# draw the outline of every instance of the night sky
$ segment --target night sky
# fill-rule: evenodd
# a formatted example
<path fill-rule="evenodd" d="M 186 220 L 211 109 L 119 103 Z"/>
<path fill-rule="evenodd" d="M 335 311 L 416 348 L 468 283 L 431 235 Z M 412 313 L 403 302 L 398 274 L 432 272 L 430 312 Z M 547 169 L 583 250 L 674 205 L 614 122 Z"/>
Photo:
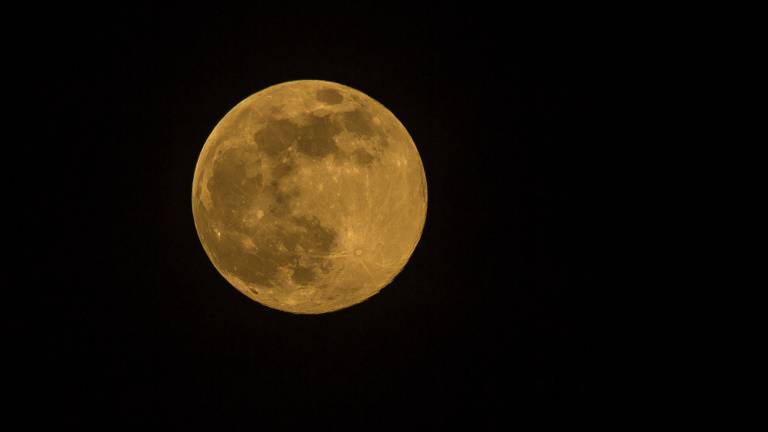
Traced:
<path fill-rule="evenodd" d="M 599 57 L 573 38 L 541 29 L 515 30 L 524 17 L 438 18 L 430 14 L 385 17 L 379 10 L 355 16 L 286 15 L 274 18 L 257 10 L 125 8 L 107 11 L 51 11 L 36 22 L 38 37 L 19 40 L 17 50 L 34 113 L 24 131 L 27 156 L 44 176 L 21 183 L 35 192 L 20 193 L 26 221 L 39 237 L 25 243 L 22 258 L 30 265 L 17 289 L 24 301 L 8 304 L 6 318 L 18 348 L 11 374 L 30 419 L 65 424 L 84 424 L 283 430 L 304 427 L 343 429 L 347 426 L 444 428 L 464 423 L 476 430 L 498 430 L 512 424 L 516 411 L 529 404 L 554 404 L 582 399 L 589 393 L 593 378 L 597 301 L 592 282 L 601 269 L 597 254 L 604 197 L 598 194 L 600 156 L 594 85 L 599 79 Z M 416 142 L 426 172 L 429 197 L 425 229 L 413 256 L 394 282 L 366 302 L 328 315 L 294 315 L 266 308 L 235 290 L 217 273 L 198 240 L 191 211 L 191 184 L 197 157 L 209 133 L 226 112 L 246 96 L 274 84 L 295 79 L 323 79 L 348 85 L 378 100 L 398 117 Z"/>

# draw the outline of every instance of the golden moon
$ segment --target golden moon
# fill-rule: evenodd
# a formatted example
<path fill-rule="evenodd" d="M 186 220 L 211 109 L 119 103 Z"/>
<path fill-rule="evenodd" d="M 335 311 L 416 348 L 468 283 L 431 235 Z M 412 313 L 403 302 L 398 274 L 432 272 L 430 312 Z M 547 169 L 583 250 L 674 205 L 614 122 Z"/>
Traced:
<path fill-rule="evenodd" d="M 416 146 L 404 126 L 388 109 L 367 95 L 350 87 L 327 81 L 302 80 L 282 83 L 253 94 L 236 105 L 217 124 L 206 141 L 196 164 L 192 192 L 192 210 L 197 233 L 205 251 L 219 273 L 239 291 L 265 306 L 292 313 L 317 314 L 339 310 L 364 301 L 388 285 L 405 266 L 421 237 L 427 212 L 427 188 L 425 172 Z"/>

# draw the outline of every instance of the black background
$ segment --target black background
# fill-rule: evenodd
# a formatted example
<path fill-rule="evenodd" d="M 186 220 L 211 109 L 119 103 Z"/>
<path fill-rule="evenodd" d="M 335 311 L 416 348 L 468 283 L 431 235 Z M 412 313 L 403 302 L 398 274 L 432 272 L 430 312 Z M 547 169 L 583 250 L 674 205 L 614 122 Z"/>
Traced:
<path fill-rule="evenodd" d="M 300 426 L 393 425 L 442 428 L 465 422 L 475 429 L 495 429 L 511 422 L 516 412 L 531 403 L 576 403 L 590 395 L 595 366 L 597 297 L 593 285 L 601 264 L 598 255 L 603 197 L 596 192 L 601 164 L 597 87 L 605 60 L 572 34 L 543 28 L 520 30 L 525 18 L 483 17 L 386 16 L 375 11 L 355 16 L 287 15 L 276 17 L 250 11 L 125 8 L 90 17 L 86 11 L 51 12 L 37 23 L 37 38 L 18 43 L 32 121 L 22 128 L 38 180 L 22 182 L 31 189 L 20 197 L 28 213 L 22 226 L 33 226 L 37 237 L 25 245 L 27 308 L 6 315 L 20 348 L 15 374 L 23 407 L 45 407 L 44 419 L 62 424 L 103 421 L 144 426 L 254 428 L 272 424 L 283 429 Z M 199 151 L 218 120 L 241 99 L 270 85 L 297 79 L 328 79 L 359 89 L 387 106 L 405 125 L 418 147 L 427 175 L 429 199 L 427 220 L 421 241 L 403 272 L 386 289 L 362 304 L 334 313 L 315 316 L 292 315 L 262 307 L 235 290 L 216 272 L 198 241 L 191 212 L 191 182 Z"/>

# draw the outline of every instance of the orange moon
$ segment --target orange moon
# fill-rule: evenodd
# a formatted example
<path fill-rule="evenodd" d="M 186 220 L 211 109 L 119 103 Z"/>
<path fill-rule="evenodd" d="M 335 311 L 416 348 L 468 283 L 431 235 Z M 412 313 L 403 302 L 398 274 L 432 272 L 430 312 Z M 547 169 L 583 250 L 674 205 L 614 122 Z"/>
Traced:
<path fill-rule="evenodd" d="M 358 90 L 328 81 L 302 80 L 278 84 L 253 94 L 236 105 L 219 121 L 204 144 L 196 165 L 192 188 L 192 212 L 200 242 L 214 266 L 227 281 L 246 296 L 268 307 L 293 313 L 316 314 L 339 310 L 364 301 L 389 284 L 404 268 L 420 239 L 427 213 L 427 187 L 425 171 L 414 141 L 399 120 L 384 106 Z"/>

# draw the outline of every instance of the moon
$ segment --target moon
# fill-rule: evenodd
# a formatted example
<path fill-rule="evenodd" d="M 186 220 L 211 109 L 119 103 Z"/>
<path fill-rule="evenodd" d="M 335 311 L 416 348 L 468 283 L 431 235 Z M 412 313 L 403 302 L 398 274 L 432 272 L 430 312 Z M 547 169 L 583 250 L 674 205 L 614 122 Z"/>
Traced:
<path fill-rule="evenodd" d="M 250 298 L 268 307 L 297 314 L 319 314 L 343 309 L 368 299 L 390 283 L 404 268 L 420 239 L 426 219 L 427 205 L 427 185 L 425 171 L 415 143 L 401 122 L 383 105 L 358 90 L 334 82 L 300 79 L 271 86 L 242 100 L 219 121 L 204 144 L 195 168 L 192 191 L 192 208 L 195 225 L 201 244 L 216 269 L 235 288 Z"/>

